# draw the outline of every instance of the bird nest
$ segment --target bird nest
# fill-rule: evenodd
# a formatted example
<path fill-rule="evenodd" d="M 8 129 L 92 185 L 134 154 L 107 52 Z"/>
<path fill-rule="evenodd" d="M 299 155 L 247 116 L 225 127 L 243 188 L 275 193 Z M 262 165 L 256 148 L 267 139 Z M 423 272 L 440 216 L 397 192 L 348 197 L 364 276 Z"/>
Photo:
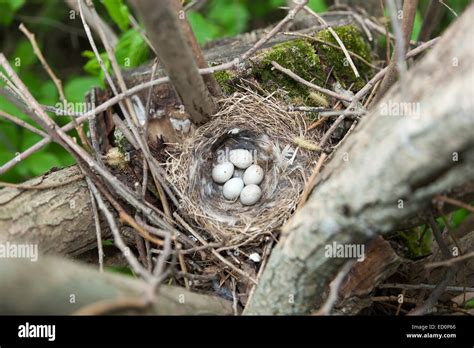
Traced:
<path fill-rule="evenodd" d="M 182 143 L 173 145 L 169 151 L 169 160 L 167 164 L 169 180 L 180 196 L 180 209 L 196 227 L 207 232 L 216 241 L 229 246 L 253 238 L 261 234 L 270 233 L 281 227 L 295 210 L 306 182 L 318 158 L 318 151 L 310 150 L 311 146 L 302 147 L 300 143 L 315 144 L 320 135 L 315 130 L 306 132 L 306 116 L 299 112 L 289 112 L 287 106 L 270 96 L 263 97 L 250 91 L 235 93 L 231 96 L 220 101 L 220 111 Z M 256 204 L 247 207 L 238 201 L 230 202 L 223 197 L 222 186 L 212 180 L 212 168 L 223 156 L 227 156 L 230 150 L 239 148 L 247 149 L 254 154 L 254 161 L 264 169 L 265 175 L 261 184 L 262 196 Z"/>

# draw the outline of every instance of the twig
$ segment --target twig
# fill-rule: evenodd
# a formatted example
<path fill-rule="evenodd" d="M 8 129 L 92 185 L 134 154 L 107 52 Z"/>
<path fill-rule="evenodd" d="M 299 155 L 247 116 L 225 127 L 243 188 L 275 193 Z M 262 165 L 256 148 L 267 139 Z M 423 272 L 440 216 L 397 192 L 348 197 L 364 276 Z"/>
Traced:
<path fill-rule="evenodd" d="M 187 273 L 187 268 L 185 263 L 184 256 L 178 249 L 178 258 L 182 272 Z M 184 280 L 185 284 L 185 286 L 189 291 L 190 287 L 189 282 L 187 278 L 185 276 Z"/>
<path fill-rule="evenodd" d="M 277 33 L 289 22 L 294 19 L 297 13 L 307 4 L 308 0 L 301 0 L 298 5 L 291 9 L 285 17 L 269 32 L 263 37 L 259 40 L 246 52 L 241 56 L 240 61 L 244 61 L 251 56 L 262 46 L 271 38 Z"/>
<path fill-rule="evenodd" d="M 398 296 L 392 296 L 394 295 L 390 296 L 376 296 L 370 297 L 370 300 L 374 302 L 397 302 L 400 300 Z M 417 302 L 417 300 L 412 298 L 404 297 L 403 299 L 403 303 L 416 304 Z"/>
<path fill-rule="evenodd" d="M 36 42 L 35 35 L 26 28 L 22 22 L 19 27 L 20 31 L 22 31 L 31 43 L 33 50 L 35 54 L 38 58 L 43 67 L 52 80 L 56 87 L 59 93 L 60 99 L 62 102 L 66 99 L 65 97 L 61 80 L 56 76 L 49 65 L 46 61 L 43 55 Z"/>
<path fill-rule="evenodd" d="M 441 0 L 438 0 L 441 4 L 447 8 L 455 17 L 458 17 L 458 15 L 451 7 L 446 4 Z"/>
<path fill-rule="evenodd" d="M 351 102 L 344 113 L 337 118 L 333 124 L 323 136 L 320 142 L 320 146 L 323 147 L 329 139 L 330 135 L 336 130 L 339 125 L 344 119 L 348 112 L 352 111 L 351 109 L 355 107 L 358 101 L 364 97 L 378 81 L 382 79 L 388 70 L 388 66 L 380 71 L 353 97 Z M 413 57 L 430 48 L 437 42 L 438 38 L 435 38 L 417 47 L 409 52 L 406 56 L 407 59 Z"/>
<path fill-rule="evenodd" d="M 302 37 L 317 43 L 328 46 L 334 48 L 338 50 L 342 50 L 343 49 L 339 46 L 334 44 L 333 43 L 318 39 L 315 37 L 305 34 L 297 32 L 285 32 L 282 34 L 289 36 Z M 381 70 L 382 68 L 372 64 L 365 59 L 361 56 L 351 51 L 347 50 L 348 54 L 353 57 L 359 60 L 368 66 L 372 68 L 377 70 Z"/>
<path fill-rule="evenodd" d="M 434 0 L 435 1 L 430 1 L 426 10 L 423 18 L 423 22 L 418 37 L 418 41 L 428 41 L 433 31 L 437 26 L 442 17 L 442 13 L 443 8 L 440 1 Z"/>
<path fill-rule="evenodd" d="M 355 262 L 355 260 L 351 260 L 346 262 L 339 272 L 330 285 L 330 291 L 327 299 L 323 305 L 314 315 L 329 315 L 336 302 L 338 298 L 339 290 L 347 274 L 348 274 Z"/>
<path fill-rule="evenodd" d="M 118 40 L 117 36 L 107 23 L 102 20 L 99 21 L 99 23 L 92 21 L 91 17 L 92 15 L 87 7 L 86 7 L 83 14 L 87 23 L 89 23 L 92 27 L 95 32 L 98 32 L 98 28 L 97 25 L 99 25 L 106 34 L 108 42 L 114 47 L 116 46 Z M 68 6 L 74 10 L 74 11 L 79 12 L 79 10 L 78 5 L 76 0 L 65 0 Z"/>
<path fill-rule="evenodd" d="M 181 22 L 176 11 L 177 0 L 162 1 L 158 7 L 154 3 L 144 0 L 132 0 L 131 4 L 139 15 L 144 26 L 151 41 L 158 52 L 161 64 L 168 75 L 179 98 L 190 118 L 194 123 L 199 124 L 205 123 L 215 111 L 216 105 L 211 97 L 210 91 L 206 85 L 202 76 L 200 76 L 196 57 L 191 43 L 186 36 Z M 193 47 L 200 50 L 198 46 Z"/>
<path fill-rule="evenodd" d="M 97 244 L 98 251 L 99 269 L 100 272 L 103 272 L 104 258 L 103 246 L 102 239 L 100 223 L 98 211 L 96 202 L 92 188 L 91 183 L 92 183 L 90 179 L 86 177 L 86 181 L 88 185 L 90 195 L 92 211 L 93 211 L 94 221 L 95 226 L 96 230 Z"/>
<path fill-rule="evenodd" d="M 433 200 L 436 201 L 438 201 L 445 202 L 458 207 L 463 208 L 471 212 L 472 213 L 474 213 L 474 207 L 467 204 L 458 200 L 451 198 L 450 198 L 446 196 L 438 195 L 439 196 L 435 196 Z"/>
<path fill-rule="evenodd" d="M 45 59 L 40 49 L 39 48 L 35 38 L 35 35 L 26 28 L 22 22 L 19 27 L 20 31 L 22 31 L 30 42 L 32 46 L 34 52 L 40 61 L 43 67 L 55 85 L 58 91 L 61 100 L 64 104 L 66 102 L 66 98 L 64 93 L 63 86 L 61 81 L 55 74 Z M 77 124 L 75 119 L 73 117 L 72 120 L 75 124 L 75 127 L 82 142 L 86 148 L 90 149 L 89 144 L 87 138 L 84 133 L 83 129 Z"/>
<path fill-rule="evenodd" d="M 102 167 L 81 147 L 68 136 L 48 117 L 39 104 L 13 70 L 6 59 L 4 55 L 0 53 L 0 65 L 2 66 L 23 95 L 31 108 L 22 110 L 39 123 L 44 129 L 48 131 L 49 137 L 53 139 L 72 153 L 78 161 L 83 160 L 89 167 L 94 167 L 99 174 L 113 187 L 118 194 L 128 202 L 145 213 L 150 215 L 151 219 L 160 226 L 165 226 L 166 229 L 169 225 L 154 214 L 152 209 L 135 197 L 134 193 L 106 169 Z M 129 218 L 129 224 L 135 221 L 122 210 L 121 217 Z M 94 175 L 89 168 L 89 174 Z"/>
<path fill-rule="evenodd" d="M 435 289 L 436 285 L 428 284 L 410 284 L 390 283 L 385 283 L 387 284 L 382 284 L 377 286 L 377 288 L 397 288 L 409 290 L 431 289 Z M 444 291 L 461 292 L 474 292 L 474 287 L 469 287 L 451 286 L 447 286 Z"/>
<path fill-rule="evenodd" d="M 327 27 L 328 30 L 334 38 L 341 48 L 344 53 L 344 54 L 356 77 L 357 78 L 361 77 L 355 65 L 344 44 L 341 40 L 338 35 L 328 23 L 320 16 L 315 12 L 308 7 L 306 5 L 304 8 L 305 11 L 316 18 L 322 25 Z"/>
<path fill-rule="evenodd" d="M 317 163 L 305 187 L 300 199 L 297 209 L 298 211 L 304 205 L 315 186 L 318 173 L 319 173 L 325 160 L 327 156 L 325 153 L 322 153 L 319 158 Z"/>
<path fill-rule="evenodd" d="M 388 25 L 387 21 L 384 21 L 383 25 L 385 30 L 385 36 L 386 46 L 385 44 L 386 64 L 388 65 L 390 62 L 390 49 L 391 45 L 390 34 Z M 380 4 L 382 12 L 383 15 L 385 12 L 384 0 L 380 0 Z"/>
<path fill-rule="evenodd" d="M 302 78 L 293 72 L 289 69 L 283 67 L 273 60 L 271 63 L 274 68 L 287 75 L 296 81 L 301 83 L 307 86 L 320 92 L 335 98 L 345 100 L 349 102 L 352 100 L 347 97 L 339 94 L 335 92 L 316 85 Z"/>
<path fill-rule="evenodd" d="M 44 138 L 48 136 L 48 134 L 41 130 L 16 117 L 8 114 L 0 110 L 0 117 L 1 117 L 18 125 L 29 130 L 34 133 Z"/>
<path fill-rule="evenodd" d="M 430 268 L 445 267 L 449 267 L 455 264 L 455 263 L 463 261 L 474 257 L 474 251 L 473 251 L 466 254 L 455 257 L 449 258 L 451 259 L 435 262 L 429 263 L 425 265 L 425 268 L 430 269 Z"/>
<path fill-rule="evenodd" d="M 154 53 L 156 55 L 157 55 L 157 51 L 152 44 L 147 36 L 145 31 L 141 28 L 139 24 L 133 15 L 130 12 L 129 17 L 129 19 L 132 26 L 135 31 L 138 32 L 143 39 Z M 115 45 L 112 45 L 110 46 L 115 47 Z"/>
<path fill-rule="evenodd" d="M 238 311 L 237 304 L 238 302 L 236 290 L 236 282 L 234 278 L 231 279 L 232 283 L 232 294 L 233 302 L 232 306 L 235 317 L 236 316 L 239 314 Z"/>
<path fill-rule="evenodd" d="M 243 276 L 251 281 L 255 284 L 256 284 L 256 280 L 254 279 L 249 275 L 245 272 L 238 268 L 226 259 L 221 255 L 214 249 L 210 249 L 213 255 L 215 256 L 223 263 L 239 274 Z M 185 228 L 194 236 L 197 238 L 200 243 L 206 246 L 208 246 L 208 244 L 201 235 L 194 230 L 189 224 L 188 225 L 180 215 L 175 212 L 173 215 L 178 222 Z"/>
<path fill-rule="evenodd" d="M 406 70 L 405 53 L 409 47 L 410 37 L 412 32 L 417 8 L 418 0 L 406 1 L 403 4 L 403 17 L 402 28 L 400 28 L 397 18 L 397 12 L 394 0 L 388 0 L 387 3 L 389 7 L 392 23 L 396 38 L 395 48 L 390 62 L 388 66 L 388 70 L 381 84 L 378 92 L 373 101 L 374 104 L 379 101 L 382 97 L 395 82 L 397 77 L 397 71 L 400 76 L 400 80 L 404 81 L 405 72 Z M 402 93 L 404 90 L 402 87 Z"/>
<path fill-rule="evenodd" d="M 418 306 L 409 312 L 407 315 L 412 316 L 419 315 L 423 315 L 429 313 L 436 304 L 441 296 L 445 291 L 449 283 L 451 283 L 455 276 L 459 268 L 459 264 L 448 269 L 445 274 L 443 279 L 434 289 L 426 301 L 422 305 Z"/>
<path fill-rule="evenodd" d="M 113 216 L 107 207 L 97 189 L 90 179 L 90 186 L 93 194 L 98 204 L 99 209 L 103 212 L 107 220 L 113 235 L 115 244 L 122 253 L 136 274 L 140 275 L 144 279 L 147 281 L 150 281 L 152 276 L 140 263 L 133 254 L 124 242 L 121 236 L 116 224 Z"/>
<path fill-rule="evenodd" d="M 448 285 L 454 278 L 456 274 L 460 267 L 460 264 L 454 264 L 453 266 L 447 269 L 442 280 L 434 289 L 426 301 L 422 305 L 418 306 L 414 309 L 407 314 L 409 315 L 423 315 L 429 313 L 436 304 Z M 431 214 L 428 220 L 435 238 L 444 257 L 449 260 L 453 257 L 444 241 L 438 226 L 432 214 Z"/>
<path fill-rule="evenodd" d="M 450 259 L 452 256 L 451 252 L 450 252 L 448 247 L 444 241 L 443 237 L 437 223 L 434 218 L 432 213 L 428 219 L 428 221 L 434 236 L 443 255 L 446 259 Z"/>
<path fill-rule="evenodd" d="M 160 169 L 155 159 L 151 155 L 147 143 L 145 134 L 145 139 L 142 139 L 143 134 L 141 134 L 138 125 L 139 123 L 132 104 L 130 100 L 126 96 L 125 100 L 128 110 L 119 102 L 121 108 L 128 125 L 136 141 L 142 150 L 143 154 L 148 162 L 150 170 L 155 181 L 160 183 L 173 201 L 174 205 L 178 205 L 177 200 L 172 191 L 168 188 L 164 179 L 160 174 Z M 127 87 L 123 78 L 119 67 L 112 49 L 108 43 L 103 32 L 99 25 L 99 33 L 102 41 L 105 47 L 120 87 L 123 93 L 127 92 Z M 83 24 L 90 43 L 95 55 L 98 60 L 106 78 L 114 94 L 118 96 L 118 92 L 112 79 L 104 65 L 88 27 L 84 19 L 83 20 Z M 98 15 L 93 6 L 92 3 L 90 9 L 94 20 L 98 20 Z M 163 202 L 162 205 L 168 209 L 166 197 L 162 192 L 160 196 Z M 78 0 L 78 5 L 82 16 L 82 8 L 81 1 Z M 157 186 L 158 192 L 160 192 L 160 188 Z"/>

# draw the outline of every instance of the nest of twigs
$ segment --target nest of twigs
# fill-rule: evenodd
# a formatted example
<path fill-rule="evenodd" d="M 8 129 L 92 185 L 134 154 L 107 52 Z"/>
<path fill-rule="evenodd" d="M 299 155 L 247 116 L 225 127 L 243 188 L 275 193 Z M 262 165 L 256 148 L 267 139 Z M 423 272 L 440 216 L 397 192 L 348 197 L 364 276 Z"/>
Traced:
<path fill-rule="evenodd" d="M 302 138 L 309 143 L 316 143 L 320 135 L 315 130 L 307 132 L 305 114 L 297 112 L 289 112 L 287 106 L 270 96 L 263 97 L 250 91 L 235 93 L 231 96 L 220 101 L 220 110 L 209 122 L 198 128 L 185 142 L 171 146 L 168 164 L 169 180 L 181 197 L 180 207 L 195 227 L 205 231 L 216 241 L 227 245 L 241 242 L 274 231 L 283 225 L 295 209 L 306 182 L 318 158 L 318 152 L 299 146 Z M 219 157 L 237 148 L 243 148 L 252 152 L 256 162 L 265 170 L 265 176 L 260 186 L 262 190 L 262 197 L 254 206 L 244 206 L 239 201 L 231 202 L 222 196 L 222 185 L 216 184 L 212 178 L 212 169 Z"/>

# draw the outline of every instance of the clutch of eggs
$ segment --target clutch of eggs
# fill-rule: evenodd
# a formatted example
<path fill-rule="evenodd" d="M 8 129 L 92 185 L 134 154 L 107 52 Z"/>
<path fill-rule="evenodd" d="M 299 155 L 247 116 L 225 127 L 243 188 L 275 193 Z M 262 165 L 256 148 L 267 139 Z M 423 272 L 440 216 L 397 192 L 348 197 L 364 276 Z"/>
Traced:
<path fill-rule="evenodd" d="M 212 169 L 212 177 L 215 182 L 219 184 L 223 184 L 223 194 L 226 199 L 233 201 L 240 197 L 240 202 L 244 205 L 253 205 L 260 199 L 262 192 L 258 185 L 262 182 L 264 175 L 263 168 L 256 164 L 253 164 L 253 158 L 250 151 L 243 149 L 234 149 L 229 152 L 229 161 L 218 164 Z"/>

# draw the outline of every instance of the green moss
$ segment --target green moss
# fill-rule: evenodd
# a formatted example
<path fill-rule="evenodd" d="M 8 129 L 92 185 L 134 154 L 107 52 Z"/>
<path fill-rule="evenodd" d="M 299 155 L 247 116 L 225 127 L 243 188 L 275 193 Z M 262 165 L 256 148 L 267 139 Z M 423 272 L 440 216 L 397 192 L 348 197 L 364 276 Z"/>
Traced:
<path fill-rule="evenodd" d="M 226 71 L 218 71 L 213 74 L 216 80 L 222 89 L 224 93 L 229 94 L 233 93 L 234 89 L 230 83 L 233 77 L 233 76 L 230 72 Z"/>
<path fill-rule="evenodd" d="M 282 73 L 274 69 L 270 62 L 274 61 L 283 67 L 289 69 L 301 77 L 308 81 L 312 81 L 320 84 L 322 76 L 321 64 L 313 46 L 305 40 L 301 39 L 291 41 L 276 45 L 268 51 L 258 65 L 254 67 L 253 74 L 261 83 L 264 88 L 269 91 L 274 91 L 278 89 L 282 89 L 286 91 L 291 98 L 300 98 L 307 99 L 309 92 L 308 88 Z"/>
<path fill-rule="evenodd" d="M 406 257 L 412 259 L 416 259 L 428 255 L 431 251 L 432 244 L 431 241 L 431 231 L 427 230 L 424 226 L 419 226 L 421 227 L 414 228 L 408 231 L 399 232 L 399 236 L 406 248 L 407 253 Z"/>
<path fill-rule="evenodd" d="M 321 61 L 328 72 L 334 66 L 332 73 L 343 88 L 348 89 L 351 84 L 353 84 L 352 91 L 357 91 L 365 85 L 364 78 L 372 76 L 372 70 L 368 65 L 356 58 L 351 57 L 361 77 L 357 79 L 342 50 L 323 44 L 317 45 Z M 336 27 L 333 29 L 337 33 L 347 50 L 357 54 L 370 63 L 371 59 L 370 49 L 363 37 L 361 32 L 355 27 L 351 25 Z M 338 45 L 336 40 L 328 29 L 320 31 L 316 35 L 316 39 Z"/>

